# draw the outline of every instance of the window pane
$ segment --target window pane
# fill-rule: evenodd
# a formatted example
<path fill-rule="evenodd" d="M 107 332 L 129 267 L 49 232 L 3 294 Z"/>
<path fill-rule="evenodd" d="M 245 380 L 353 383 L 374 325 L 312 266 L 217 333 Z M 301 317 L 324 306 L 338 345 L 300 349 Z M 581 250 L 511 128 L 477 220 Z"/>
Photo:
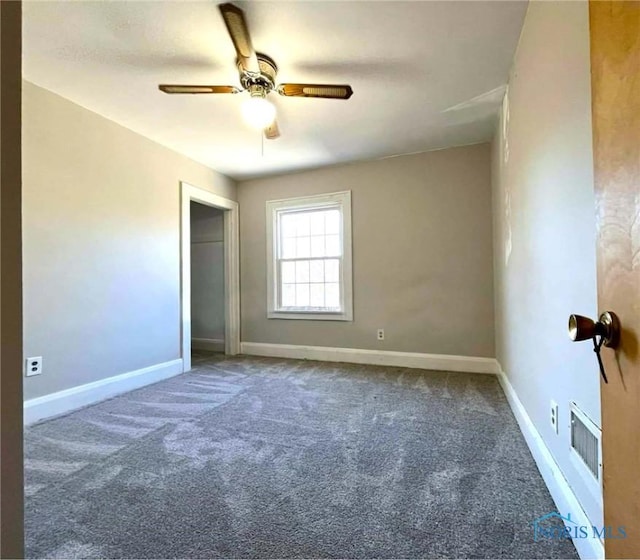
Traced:
<path fill-rule="evenodd" d="M 339 308 L 340 302 L 339 283 L 329 283 L 325 285 L 325 295 L 326 301 L 325 306 L 331 308 Z"/>
<path fill-rule="evenodd" d="M 309 307 L 309 284 L 296 284 L 296 306 L 301 307 Z"/>
<path fill-rule="evenodd" d="M 326 256 L 340 256 L 341 254 L 340 239 L 339 235 L 326 235 Z"/>
<path fill-rule="evenodd" d="M 325 224 L 324 226 L 325 218 L 325 212 L 314 212 L 310 214 L 310 235 L 324 235 L 325 231 Z"/>
<path fill-rule="evenodd" d="M 329 210 L 325 212 L 325 230 L 327 234 L 340 234 L 340 210 Z"/>
<path fill-rule="evenodd" d="M 295 283 L 295 262 L 281 262 L 281 282 L 286 283 Z"/>
<path fill-rule="evenodd" d="M 296 240 L 296 258 L 308 258 L 310 255 L 310 237 L 297 237 Z"/>
<path fill-rule="evenodd" d="M 308 236 L 310 235 L 310 217 L 309 213 L 297 213 L 297 224 L 296 233 L 297 237 Z"/>
<path fill-rule="evenodd" d="M 296 261 L 295 266 L 296 271 L 295 274 L 295 283 L 309 283 L 309 261 Z"/>
<path fill-rule="evenodd" d="M 297 218 L 296 214 L 290 213 L 280 214 L 280 222 L 281 234 L 283 238 L 291 237 L 295 237 L 296 231 Z"/>
<path fill-rule="evenodd" d="M 281 258 L 294 258 L 296 255 L 296 238 L 288 238 L 282 240 L 282 253 Z"/>
<path fill-rule="evenodd" d="M 296 295 L 295 284 L 282 284 L 282 291 L 281 298 L 282 300 L 281 305 L 284 307 L 291 307 L 295 306 L 296 302 Z"/>
<path fill-rule="evenodd" d="M 310 282 L 315 282 L 324 283 L 324 261 L 315 260 L 310 262 Z"/>
<path fill-rule="evenodd" d="M 336 259 L 328 259 L 324 261 L 325 265 L 325 282 L 339 282 L 339 261 Z"/>
<path fill-rule="evenodd" d="M 313 307 L 324 307 L 324 290 L 325 284 L 310 284 L 310 305 Z"/>
<path fill-rule="evenodd" d="M 325 236 L 311 236 L 311 257 L 320 257 L 325 256 Z"/>

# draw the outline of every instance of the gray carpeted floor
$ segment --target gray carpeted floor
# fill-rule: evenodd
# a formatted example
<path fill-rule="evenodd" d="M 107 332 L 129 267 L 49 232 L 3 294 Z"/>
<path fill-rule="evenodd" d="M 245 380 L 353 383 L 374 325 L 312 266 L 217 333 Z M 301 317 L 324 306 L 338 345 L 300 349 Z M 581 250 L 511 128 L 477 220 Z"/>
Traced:
<path fill-rule="evenodd" d="M 570 540 L 533 542 L 532 520 L 555 509 L 494 376 L 247 357 L 199 356 L 192 372 L 26 429 L 25 439 L 26 493 L 26 544 L 28 557 L 85 558 L 496 558 L 577 558 Z"/>

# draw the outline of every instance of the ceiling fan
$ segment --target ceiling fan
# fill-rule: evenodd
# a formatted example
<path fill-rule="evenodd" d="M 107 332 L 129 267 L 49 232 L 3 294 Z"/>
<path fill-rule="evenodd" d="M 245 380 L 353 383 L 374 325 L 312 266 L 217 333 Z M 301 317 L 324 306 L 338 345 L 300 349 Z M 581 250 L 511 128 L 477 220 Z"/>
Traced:
<path fill-rule="evenodd" d="M 280 135 L 275 113 L 275 108 L 266 98 L 273 90 L 284 97 L 303 97 L 337 99 L 348 99 L 354 94 L 350 85 L 334 85 L 287 83 L 276 85 L 277 67 L 275 63 L 270 57 L 254 51 L 243 10 L 230 3 L 225 3 L 218 6 L 237 54 L 237 65 L 240 75 L 241 89 L 236 86 L 160 84 L 159 89 L 168 94 L 237 94 L 245 91 L 250 94 L 242 109 L 246 120 L 255 127 L 263 130 L 266 139 L 277 139 Z"/>

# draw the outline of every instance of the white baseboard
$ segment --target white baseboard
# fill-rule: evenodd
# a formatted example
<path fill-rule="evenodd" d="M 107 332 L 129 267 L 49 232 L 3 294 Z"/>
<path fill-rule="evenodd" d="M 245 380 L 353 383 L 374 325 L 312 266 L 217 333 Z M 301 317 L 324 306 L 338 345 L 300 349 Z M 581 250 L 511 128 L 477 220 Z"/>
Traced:
<path fill-rule="evenodd" d="M 191 346 L 193 350 L 203 350 L 217 352 L 225 352 L 225 343 L 224 339 L 195 338 L 191 338 Z"/>
<path fill-rule="evenodd" d="M 107 378 L 40 397 L 24 401 L 24 420 L 25 426 L 46 418 L 60 415 L 85 406 L 93 404 L 112 397 L 180 374 L 183 370 L 182 359 L 174 360 Z"/>
<path fill-rule="evenodd" d="M 533 423 L 504 372 L 500 369 L 498 379 L 527 444 L 560 515 L 569 513 L 578 526 L 591 526 L 592 524 L 552 455 Z M 604 547 L 602 541 L 597 538 L 578 538 L 572 540 L 581 559 L 604 559 Z"/>
<path fill-rule="evenodd" d="M 500 371 L 498 362 L 492 358 L 417 353 L 375 350 L 279 344 L 247 342 L 241 342 L 241 353 L 249 355 L 298 359 L 378 365 L 445 371 L 496 374 Z"/>

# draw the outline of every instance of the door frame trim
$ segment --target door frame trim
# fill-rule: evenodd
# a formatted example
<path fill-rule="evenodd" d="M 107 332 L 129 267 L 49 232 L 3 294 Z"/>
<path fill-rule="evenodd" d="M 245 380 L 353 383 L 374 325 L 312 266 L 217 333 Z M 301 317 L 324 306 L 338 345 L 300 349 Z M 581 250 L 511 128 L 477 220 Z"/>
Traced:
<path fill-rule="evenodd" d="M 191 370 L 191 219 L 190 203 L 194 201 L 224 211 L 224 244 L 225 284 L 225 354 L 236 355 L 240 350 L 240 318 L 239 253 L 239 206 L 237 202 L 220 196 L 203 189 L 181 181 L 181 218 L 180 222 L 181 242 L 181 350 L 184 372 Z"/>

